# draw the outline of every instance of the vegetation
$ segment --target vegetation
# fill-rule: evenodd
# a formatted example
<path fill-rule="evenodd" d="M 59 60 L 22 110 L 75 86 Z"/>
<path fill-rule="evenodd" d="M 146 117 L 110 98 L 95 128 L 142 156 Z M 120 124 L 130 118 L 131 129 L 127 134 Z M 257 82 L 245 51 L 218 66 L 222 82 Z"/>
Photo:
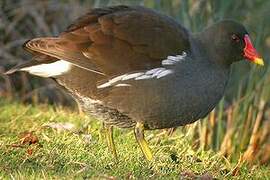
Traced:
<path fill-rule="evenodd" d="M 170 138 L 165 131 L 148 131 L 146 136 L 154 153 L 155 157 L 153 162 L 149 163 L 145 160 L 133 136 L 133 132 L 129 130 L 116 130 L 115 135 L 116 144 L 119 156 L 118 163 L 114 158 L 107 148 L 103 134 L 99 129 L 100 125 L 97 121 L 66 109 L 49 107 L 46 105 L 35 106 L 31 105 L 23 105 L 2 100 L 0 102 L 0 137 L 0 179 L 35 179 L 39 178 L 46 179 L 95 178 L 106 179 L 123 178 L 130 179 L 134 178 L 173 179 L 182 177 L 193 178 L 199 177 L 231 178 L 235 177 L 241 179 L 259 178 L 266 179 L 270 176 L 270 172 L 268 166 L 256 166 L 250 167 L 246 164 L 231 163 L 220 154 L 211 150 L 205 151 L 201 148 L 198 149 L 194 148 L 196 142 L 193 142 L 190 135 L 199 123 L 184 129 L 188 131 L 184 134 L 179 128 Z"/>
<path fill-rule="evenodd" d="M 107 178 L 111 176 L 124 178 L 135 177 L 153 178 L 160 177 L 179 177 L 183 172 L 191 176 L 192 172 L 199 176 L 208 173 L 214 177 L 220 178 L 225 177 L 229 178 L 234 177 L 241 179 L 270 177 L 269 165 L 270 159 L 270 109 L 269 105 L 270 93 L 270 74 L 268 65 L 270 52 L 270 26 L 269 15 L 270 1 L 264 0 L 219 0 L 203 0 L 199 1 L 189 0 L 89 0 L 76 1 L 68 0 L 54 1 L 50 0 L 46 1 L 23 0 L 17 1 L 2 0 L 0 4 L 0 72 L 17 63 L 30 57 L 20 47 L 25 40 L 39 36 L 57 35 L 61 31 L 65 29 L 69 23 L 92 7 L 122 4 L 143 5 L 157 10 L 174 17 L 180 22 L 195 32 L 217 20 L 225 18 L 230 18 L 243 22 L 248 29 L 257 48 L 263 56 L 267 64 L 263 68 L 259 68 L 246 62 L 239 62 L 242 64 L 233 67 L 232 77 L 224 99 L 214 111 L 205 119 L 190 126 L 178 128 L 171 137 L 167 137 L 163 131 L 148 132 L 148 138 L 156 157 L 153 163 L 144 162 L 133 137 L 133 133 L 129 130 L 117 130 L 116 135 L 117 148 L 119 152 L 119 163 L 115 162 L 108 151 L 101 137 L 98 123 L 84 116 L 58 106 L 23 105 L 13 102 L 29 100 L 34 104 L 38 102 L 55 102 L 66 105 L 66 101 L 70 102 L 66 95 L 56 90 L 50 81 L 32 77 L 22 73 L 10 77 L 0 74 L 0 107 L 0 177 L 15 178 L 31 177 L 33 179 L 37 178 L 78 177 L 99 177 Z M 75 129 L 59 132 L 51 128 L 44 128 L 43 125 L 50 122 L 70 122 L 76 125 Z M 27 135 L 36 137 L 39 141 L 34 143 L 28 140 L 24 140 Z M 90 138 L 86 142 L 85 137 Z"/>

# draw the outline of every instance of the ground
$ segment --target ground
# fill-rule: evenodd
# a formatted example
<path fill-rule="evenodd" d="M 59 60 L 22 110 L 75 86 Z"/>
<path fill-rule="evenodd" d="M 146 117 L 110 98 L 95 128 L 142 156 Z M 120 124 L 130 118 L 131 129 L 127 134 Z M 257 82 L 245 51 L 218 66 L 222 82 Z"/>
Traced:
<path fill-rule="evenodd" d="M 75 111 L 57 107 L 57 108 L 45 105 L 23 105 L 18 103 L 0 99 L 0 179 L 78 179 L 92 178 L 107 179 L 130 179 L 134 178 L 147 179 L 179 179 L 180 177 L 192 179 L 196 178 L 239 179 L 270 179 L 270 168 L 266 166 L 250 166 L 246 164 L 236 165 L 238 163 L 231 163 L 224 157 L 218 153 L 210 150 L 195 149 L 196 142 L 191 142 L 179 128 L 170 138 L 165 131 L 147 131 L 146 136 L 155 157 L 152 162 L 147 162 L 144 158 L 136 142 L 131 129 L 116 129 L 114 136 L 118 153 L 118 161 L 115 159 L 107 148 L 103 133 L 100 129 L 101 123 Z"/>

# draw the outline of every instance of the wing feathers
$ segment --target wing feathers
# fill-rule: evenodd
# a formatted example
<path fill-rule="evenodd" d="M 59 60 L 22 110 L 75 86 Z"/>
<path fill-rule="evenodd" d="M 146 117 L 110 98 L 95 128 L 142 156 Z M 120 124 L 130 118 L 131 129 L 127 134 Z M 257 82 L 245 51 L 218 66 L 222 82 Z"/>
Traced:
<path fill-rule="evenodd" d="M 80 18 L 58 37 L 53 37 L 37 38 L 27 42 L 25 45 L 26 49 L 34 54 L 39 53 L 59 59 L 63 59 L 76 66 L 107 77 L 111 77 L 130 72 L 153 69 L 160 66 L 163 59 L 170 55 L 174 55 L 182 51 L 189 51 L 189 46 L 188 33 L 185 28 L 180 25 L 172 19 L 168 17 L 151 10 L 141 7 L 115 6 L 116 7 L 100 8 L 94 9 L 84 16 Z"/>
<path fill-rule="evenodd" d="M 54 57 L 58 59 L 64 59 L 72 64 L 79 67 L 90 71 L 101 75 L 106 75 L 98 70 L 97 70 L 95 66 L 91 61 L 91 60 L 85 57 L 81 51 L 76 50 L 76 48 L 81 49 L 78 45 L 85 45 L 84 43 L 80 44 L 72 44 L 71 40 L 70 42 L 64 40 L 60 38 L 53 38 L 50 37 L 46 38 L 37 38 L 32 40 L 25 44 L 26 48 L 31 50 L 32 51 L 41 53 Z M 82 46 L 85 48 L 88 46 Z"/>

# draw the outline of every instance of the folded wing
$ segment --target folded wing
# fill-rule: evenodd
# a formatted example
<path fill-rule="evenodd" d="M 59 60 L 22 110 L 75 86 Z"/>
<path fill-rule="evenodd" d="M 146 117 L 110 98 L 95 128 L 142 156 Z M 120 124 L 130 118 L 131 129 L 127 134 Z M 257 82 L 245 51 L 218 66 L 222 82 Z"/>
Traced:
<path fill-rule="evenodd" d="M 135 71 L 152 69 L 161 65 L 161 61 L 169 55 L 174 55 L 182 53 L 184 51 L 189 51 L 189 47 L 188 32 L 171 18 L 157 13 L 155 11 L 140 7 L 115 6 L 107 8 L 94 9 L 84 16 L 80 18 L 64 32 L 57 37 L 52 37 L 38 38 L 28 41 L 24 47 L 34 54 L 50 56 L 53 60 L 57 59 L 66 61 L 78 67 L 100 74 L 100 79 L 109 79 L 117 75 Z M 47 62 L 43 60 L 41 63 Z"/>

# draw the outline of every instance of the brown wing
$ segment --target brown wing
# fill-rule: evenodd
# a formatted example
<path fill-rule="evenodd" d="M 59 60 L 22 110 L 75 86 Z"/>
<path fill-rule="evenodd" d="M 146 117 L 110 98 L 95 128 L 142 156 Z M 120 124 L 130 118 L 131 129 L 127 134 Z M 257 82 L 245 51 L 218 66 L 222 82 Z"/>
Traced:
<path fill-rule="evenodd" d="M 116 6 L 99 9 L 94 9 L 84 16 L 80 18 L 64 32 L 57 37 L 39 38 L 30 41 L 24 46 L 29 50 L 45 54 L 59 59 L 63 59 L 83 68 L 91 70 L 97 71 L 108 76 L 112 76 L 138 70 L 147 69 L 159 66 L 162 60 L 169 55 L 181 54 L 183 50 L 188 52 L 189 48 L 188 32 L 171 18 L 148 9 L 140 7 Z"/>

